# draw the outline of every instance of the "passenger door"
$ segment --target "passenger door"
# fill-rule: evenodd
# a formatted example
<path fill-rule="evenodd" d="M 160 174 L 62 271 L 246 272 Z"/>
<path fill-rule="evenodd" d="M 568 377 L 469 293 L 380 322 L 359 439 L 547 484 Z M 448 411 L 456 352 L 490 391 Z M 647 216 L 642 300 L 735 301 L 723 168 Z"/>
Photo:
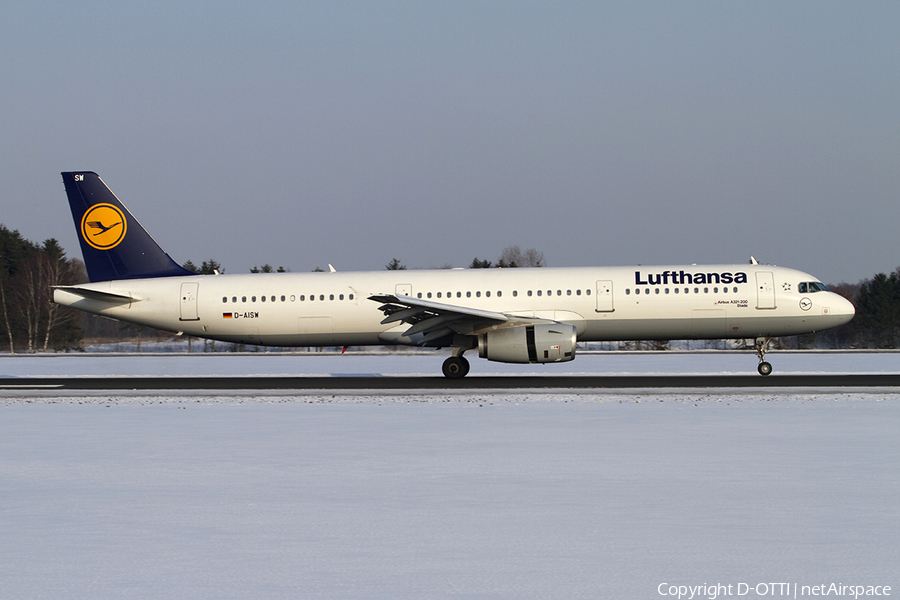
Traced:
<path fill-rule="evenodd" d="M 195 321 L 199 320 L 197 301 L 199 284 L 198 282 L 186 282 L 181 284 L 180 321 Z"/>
<path fill-rule="evenodd" d="M 773 272 L 757 272 L 756 276 L 757 292 L 758 296 L 757 301 L 757 309 L 776 309 L 776 304 L 774 278 Z"/>

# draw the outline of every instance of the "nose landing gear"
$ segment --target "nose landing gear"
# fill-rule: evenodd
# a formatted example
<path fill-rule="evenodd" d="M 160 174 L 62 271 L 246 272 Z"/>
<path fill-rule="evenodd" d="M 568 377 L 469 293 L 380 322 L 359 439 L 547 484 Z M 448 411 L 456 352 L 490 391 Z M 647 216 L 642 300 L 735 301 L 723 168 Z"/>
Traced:
<path fill-rule="evenodd" d="M 764 360 L 765 354 L 766 353 L 771 339 L 768 337 L 758 337 L 755 341 L 756 353 L 759 359 L 758 371 L 760 375 L 765 376 L 770 375 L 773 369 L 771 364 Z"/>

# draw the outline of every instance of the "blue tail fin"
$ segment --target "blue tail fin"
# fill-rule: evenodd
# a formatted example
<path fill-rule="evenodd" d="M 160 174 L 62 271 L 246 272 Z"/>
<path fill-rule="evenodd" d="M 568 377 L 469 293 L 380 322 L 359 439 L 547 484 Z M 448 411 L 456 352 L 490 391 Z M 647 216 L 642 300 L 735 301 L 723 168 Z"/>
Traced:
<path fill-rule="evenodd" d="M 95 172 L 84 171 L 80 172 L 63 172 L 62 176 L 73 216 L 90 282 L 138 278 L 192 275 L 192 273 L 175 263 L 122 204 Z"/>

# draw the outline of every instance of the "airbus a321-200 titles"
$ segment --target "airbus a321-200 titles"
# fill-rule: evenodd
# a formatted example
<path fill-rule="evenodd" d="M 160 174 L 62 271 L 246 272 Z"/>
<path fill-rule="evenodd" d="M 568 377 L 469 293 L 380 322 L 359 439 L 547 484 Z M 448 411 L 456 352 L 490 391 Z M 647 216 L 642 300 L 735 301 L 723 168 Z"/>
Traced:
<path fill-rule="evenodd" d="M 759 374 L 769 375 L 773 367 L 764 359 L 771 337 L 805 334 L 839 326 L 853 319 L 854 306 L 810 275 L 793 269 L 755 264 L 568 268 L 458 269 L 446 270 L 198 275 L 179 266 L 152 238 L 95 172 L 62 172 L 90 283 L 56 287 L 52 296 L 56 303 L 142 326 L 226 342 L 279 346 L 334 346 L 403 345 L 451 349 L 442 369 L 446 378 L 462 378 L 469 372 L 468 350 L 487 360 L 511 363 L 553 363 L 574 360 L 578 341 L 752 338 L 756 341 Z"/>

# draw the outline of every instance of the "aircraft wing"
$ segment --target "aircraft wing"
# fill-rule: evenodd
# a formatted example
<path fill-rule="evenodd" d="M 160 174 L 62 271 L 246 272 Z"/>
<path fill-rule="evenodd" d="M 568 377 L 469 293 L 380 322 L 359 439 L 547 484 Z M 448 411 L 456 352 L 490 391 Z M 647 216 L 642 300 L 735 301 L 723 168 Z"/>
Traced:
<path fill-rule="evenodd" d="M 411 325 L 407 330 L 403 332 L 403 336 L 411 338 L 420 333 L 422 337 L 415 340 L 421 345 L 451 334 L 469 335 L 476 334 L 483 330 L 502 325 L 530 324 L 552 322 L 544 319 L 524 317 L 431 301 L 397 294 L 399 295 L 370 295 L 369 300 L 382 303 L 379 309 L 386 315 L 380 324 L 386 324 L 398 322 L 407 323 Z"/>

